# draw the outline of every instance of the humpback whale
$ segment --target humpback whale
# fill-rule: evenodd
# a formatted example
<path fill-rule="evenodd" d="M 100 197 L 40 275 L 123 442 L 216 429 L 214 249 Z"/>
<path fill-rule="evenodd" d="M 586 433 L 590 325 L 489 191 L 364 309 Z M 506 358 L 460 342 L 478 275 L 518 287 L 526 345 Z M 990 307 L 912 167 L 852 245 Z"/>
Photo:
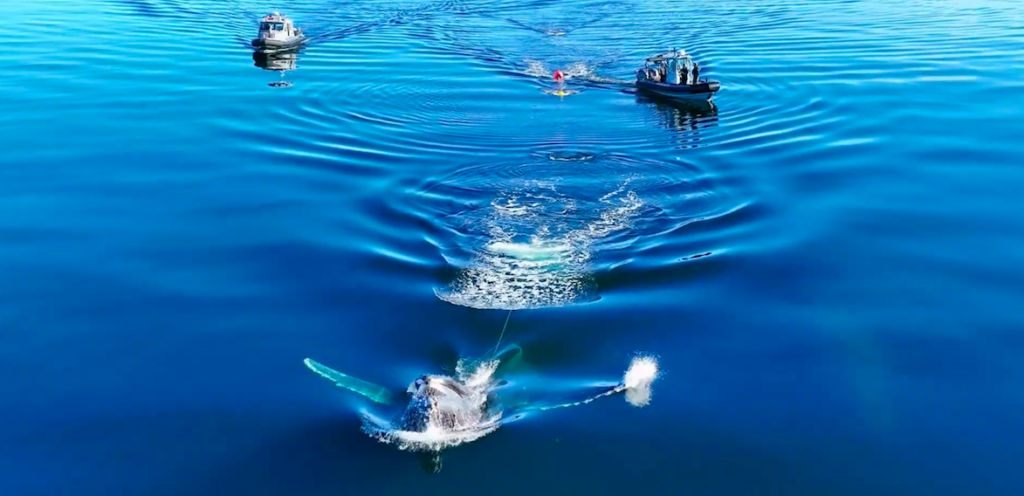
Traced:
<path fill-rule="evenodd" d="M 342 388 L 349 390 L 382 405 L 395 405 L 404 396 L 408 403 L 389 420 L 368 412 L 363 414 L 363 431 L 380 441 L 396 445 L 399 449 L 417 453 L 427 472 L 438 472 L 442 467 L 441 451 L 484 437 L 503 425 L 520 419 L 531 412 L 582 405 L 604 397 L 624 392 L 627 401 L 636 406 L 644 406 L 650 402 L 651 386 L 658 374 L 656 362 L 652 357 L 636 357 L 620 382 L 602 383 L 574 391 L 570 398 L 562 397 L 554 401 L 532 401 L 504 404 L 502 388 L 508 381 L 495 379 L 496 373 L 506 370 L 522 353 L 520 346 L 512 345 L 491 357 L 479 360 L 465 367 L 460 364 L 454 376 L 425 374 L 418 377 L 402 392 L 391 391 L 384 387 L 344 374 L 308 358 L 303 361 L 308 368 Z"/>

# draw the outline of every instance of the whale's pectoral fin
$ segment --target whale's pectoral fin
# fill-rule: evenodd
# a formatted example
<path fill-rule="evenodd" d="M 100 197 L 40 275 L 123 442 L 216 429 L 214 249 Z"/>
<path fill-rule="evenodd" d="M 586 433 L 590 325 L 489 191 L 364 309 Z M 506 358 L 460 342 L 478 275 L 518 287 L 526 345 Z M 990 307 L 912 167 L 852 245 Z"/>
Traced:
<path fill-rule="evenodd" d="M 357 393 L 375 402 L 385 404 L 390 404 L 394 393 L 383 387 L 342 373 L 306 357 L 304 364 L 310 369 L 319 375 L 331 381 L 338 386 Z"/>
<path fill-rule="evenodd" d="M 521 359 L 523 351 L 521 347 L 515 344 L 510 344 L 494 355 L 494 359 L 499 362 L 498 369 L 504 369 L 512 365 Z"/>
<path fill-rule="evenodd" d="M 429 451 L 425 452 L 419 453 L 421 463 L 424 469 L 428 473 L 437 473 L 441 471 L 442 465 L 442 459 L 440 451 Z"/>

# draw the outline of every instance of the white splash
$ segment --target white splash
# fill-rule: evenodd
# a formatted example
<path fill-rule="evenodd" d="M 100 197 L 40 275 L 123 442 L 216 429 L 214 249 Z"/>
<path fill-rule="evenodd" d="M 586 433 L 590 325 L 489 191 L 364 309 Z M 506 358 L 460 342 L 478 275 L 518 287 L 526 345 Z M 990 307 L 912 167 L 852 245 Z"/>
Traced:
<path fill-rule="evenodd" d="M 489 420 L 475 425 L 472 429 L 447 429 L 432 424 L 425 432 L 419 432 L 395 429 L 391 423 L 369 414 L 364 414 L 364 431 L 382 443 L 393 445 L 402 451 L 439 451 L 477 440 L 497 430 L 501 424 L 500 419 Z"/>
<path fill-rule="evenodd" d="M 562 97 L 567 96 L 574 95 L 580 93 L 578 90 L 564 89 L 544 89 L 543 93 L 550 95 Z"/>
<path fill-rule="evenodd" d="M 638 407 L 643 407 L 649 404 L 653 393 L 652 389 L 652 385 L 659 375 L 657 362 L 655 358 L 650 356 L 639 356 L 634 359 L 624 375 L 623 382 L 625 389 L 625 399 L 632 405 Z"/>
<path fill-rule="evenodd" d="M 640 211 L 644 204 L 637 195 L 623 186 L 599 198 L 597 203 L 601 208 L 595 212 L 583 210 L 579 204 L 580 200 L 544 191 L 507 195 L 505 200 L 492 202 L 493 216 L 489 221 L 489 239 L 467 268 L 463 269 L 449 287 L 436 289 L 435 294 L 441 299 L 450 303 L 471 308 L 511 310 L 568 305 L 583 301 L 589 301 L 596 292 L 596 282 L 588 264 L 594 256 L 594 245 L 606 236 L 629 227 L 631 221 Z M 528 238 L 523 231 L 532 231 Z"/>
<path fill-rule="evenodd" d="M 548 77 L 551 75 L 547 70 L 546 66 L 542 63 L 538 61 L 534 60 L 526 60 L 527 67 L 523 70 L 525 74 L 530 76 L 537 77 Z"/>
<path fill-rule="evenodd" d="M 594 73 L 594 69 L 588 64 L 582 61 L 578 61 L 567 64 L 564 68 L 556 68 L 561 70 L 565 78 L 576 78 L 589 79 Z M 552 77 L 554 70 L 542 62 L 534 60 L 525 60 L 526 66 L 523 72 L 527 75 L 535 77 L 546 78 Z"/>
<path fill-rule="evenodd" d="M 433 397 L 437 402 L 430 415 L 425 430 L 421 432 L 400 429 L 393 423 L 367 413 L 363 414 L 363 431 L 381 442 L 394 445 L 401 450 L 416 451 L 438 451 L 474 441 L 495 431 L 501 424 L 502 416 L 500 411 L 487 413 L 488 390 L 494 385 L 494 374 L 499 364 L 497 360 L 482 361 L 467 365 L 464 361 L 459 360 L 454 378 L 440 377 L 440 379 L 453 379 L 462 385 L 469 394 L 459 394 L 443 385 L 442 381 L 431 381 L 429 387 L 440 393 Z"/>
<path fill-rule="evenodd" d="M 490 387 L 493 383 L 493 376 L 501 362 L 495 359 L 467 364 L 464 359 L 460 359 L 456 366 L 456 376 L 463 381 L 466 386 L 476 391 L 478 390 L 484 393 L 486 388 Z"/>
<path fill-rule="evenodd" d="M 575 251 L 544 254 L 526 251 L 508 242 L 508 246 L 497 246 L 498 250 L 490 250 L 479 256 L 473 266 L 462 271 L 449 287 L 436 289 L 435 294 L 441 299 L 452 304 L 473 308 L 510 310 L 568 305 L 585 298 L 594 292 L 594 284 L 592 276 L 584 271 L 576 259 L 580 256 Z M 526 255 L 521 259 L 512 253 Z"/>
<path fill-rule="evenodd" d="M 570 63 L 563 71 L 567 78 L 580 78 L 585 76 L 589 76 L 593 74 L 593 68 L 586 63 L 582 61 Z"/>

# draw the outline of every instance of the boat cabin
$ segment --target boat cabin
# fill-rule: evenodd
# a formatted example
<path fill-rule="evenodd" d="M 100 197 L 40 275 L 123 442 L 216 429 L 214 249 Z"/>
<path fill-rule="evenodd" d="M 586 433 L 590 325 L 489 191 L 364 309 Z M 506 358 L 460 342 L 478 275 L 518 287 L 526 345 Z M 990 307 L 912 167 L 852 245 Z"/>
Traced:
<path fill-rule="evenodd" d="M 260 23 L 258 39 L 265 42 L 268 41 L 285 42 L 301 35 L 301 30 L 295 28 L 292 20 L 277 12 L 273 12 L 262 19 Z"/>
<path fill-rule="evenodd" d="M 678 50 L 660 54 L 646 59 L 644 68 L 637 71 L 637 80 L 671 85 L 690 84 L 699 84 L 699 68 L 683 50 Z"/>

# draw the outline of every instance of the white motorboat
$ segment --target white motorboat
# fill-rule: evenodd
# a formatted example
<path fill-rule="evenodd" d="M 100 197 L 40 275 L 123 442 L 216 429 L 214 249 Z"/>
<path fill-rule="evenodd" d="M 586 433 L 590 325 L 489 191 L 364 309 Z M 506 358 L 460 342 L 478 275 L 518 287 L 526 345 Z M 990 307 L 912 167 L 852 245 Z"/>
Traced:
<path fill-rule="evenodd" d="M 296 47 L 302 44 L 306 40 L 302 30 L 295 27 L 292 20 L 278 12 L 272 12 L 261 20 L 259 28 L 259 33 L 257 38 L 252 40 L 252 45 L 261 48 L 280 49 Z"/>

